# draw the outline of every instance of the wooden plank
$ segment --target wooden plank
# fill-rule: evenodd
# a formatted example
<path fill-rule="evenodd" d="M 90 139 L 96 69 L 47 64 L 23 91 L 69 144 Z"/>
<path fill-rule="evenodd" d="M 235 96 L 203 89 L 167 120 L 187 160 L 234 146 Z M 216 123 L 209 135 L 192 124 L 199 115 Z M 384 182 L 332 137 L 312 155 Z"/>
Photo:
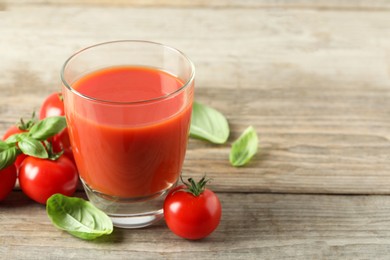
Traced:
<path fill-rule="evenodd" d="M 10 0 L 2 0 L 9 5 L 48 5 L 88 5 L 86 6 L 96 5 L 127 6 L 165 7 L 178 7 L 191 8 L 195 7 L 218 8 L 294 8 L 305 9 L 310 8 L 326 10 L 332 9 L 347 10 L 371 10 L 381 11 L 384 9 L 390 9 L 390 3 L 385 0 L 357 0 L 353 1 L 343 0 L 324 0 L 320 1 L 304 0 L 280 0 L 276 1 L 264 0 L 215 0 L 211 1 L 201 0 L 194 1 L 192 0 L 20 0 L 16 1 Z"/>
<path fill-rule="evenodd" d="M 2 36 L 1 47 L 4 51 L 1 64 L 2 74 L 1 85 L 7 85 L 5 95 L 23 94 L 28 87 L 27 82 L 40 87 L 37 91 L 53 89 L 59 84 L 58 76 L 61 65 L 70 54 L 81 48 L 98 42 L 116 39 L 138 39 L 153 40 L 173 45 L 186 52 L 194 61 L 197 66 L 197 88 L 221 87 L 238 88 L 284 89 L 294 87 L 304 86 L 316 88 L 332 85 L 336 88 L 375 87 L 388 87 L 389 43 L 388 12 L 336 12 L 281 10 L 270 11 L 258 10 L 188 10 L 148 8 L 110 8 L 110 12 L 105 12 L 105 7 L 93 7 L 86 9 L 79 7 L 64 7 L 58 10 L 50 5 L 45 7 L 13 7 L 9 11 L 1 13 L 1 24 Z M 159 16 L 164 17 L 164 22 L 147 18 Z M 57 16 L 52 17 L 53 10 L 57 10 Z M 115 28 L 112 28 L 112 22 L 115 17 Z M 73 13 L 72 19 L 67 18 Z M 232 20 L 231 17 L 241 17 Z"/>
<path fill-rule="evenodd" d="M 367 90 L 360 92 L 359 88 L 343 93 L 329 86 L 327 92 L 317 88 L 293 89 L 281 92 L 250 90 L 250 96 L 244 96 L 240 90 L 232 91 L 220 89 L 209 89 L 197 95 L 198 99 L 207 104 L 211 103 L 229 115 L 232 133 L 227 145 L 211 145 L 200 141 L 190 140 L 183 172 L 190 175 L 199 175 L 206 174 L 213 179 L 217 189 L 225 191 L 247 191 L 303 193 L 368 193 L 385 194 L 389 193 L 390 169 L 388 165 L 388 159 L 390 155 L 389 132 L 389 121 L 386 113 L 390 112 L 383 97 L 389 94 L 389 90 Z M 228 159 L 231 143 L 250 123 L 255 127 L 260 137 L 260 152 L 246 168 L 233 168 L 229 166 Z M 371 101 L 367 103 L 359 101 L 363 95 L 370 96 Z M 245 106 L 236 101 L 242 97 L 245 101 Z M 333 104 L 328 106 L 331 99 Z M 254 115 L 250 111 L 256 111 Z"/>
<path fill-rule="evenodd" d="M 75 258 L 96 259 L 119 259 L 124 258 L 141 259 L 252 259 L 386 259 L 390 252 L 390 226 L 389 222 L 390 202 L 387 196 L 335 196 L 313 195 L 243 194 L 219 194 L 223 207 L 223 214 L 221 224 L 211 236 L 202 241 L 192 242 L 177 237 L 168 230 L 164 222 L 148 228 L 132 230 L 116 229 L 112 235 L 95 241 L 84 241 L 73 237 L 67 233 L 58 230 L 52 225 L 47 217 L 43 206 L 31 202 L 19 192 L 14 192 L 8 199 L 0 204 L 0 255 L 5 259 L 70 259 Z"/>
<path fill-rule="evenodd" d="M 194 61 L 197 66 L 197 88 L 221 87 L 238 88 L 284 89 L 294 87 L 304 86 L 316 88 L 332 85 L 336 88 L 354 88 L 358 85 L 364 88 L 389 86 L 388 78 L 389 32 L 387 25 L 390 19 L 387 12 L 334 12 L 306 11 L 220 10 L 188 10 L 148 8 L 110 8 L 110 12 L 104 12 L 104 7 L 94 7 L 86 9 L 79 7 L 62 7 L 54 18 L 52 14 L 56 7 L 15 7 L 2 13 L 1 28 L 3 37 L 0 46 L 4 51 L 1 64 L 2 74 L 1 85 L 8 85 L 5 94 L 23 94 L 28 87 L 27 82 L 41 87 L 36 91 L 52 89 L 58 86 L 59 70 L 64 60 L 72 53 L 80 48 L 99 42 L 114 39 L 138 39 L 153 40 L 173 45 L 185 51 Z M 147 18 L 159 16 L 164 17 L 164 22 Z M 115 17 L 115 28 L 112 28 L 112 21 Z M 73 14 L 72 19 L 68 19 L 69 14 Z M 241 17 L 236 20 L 229 17 Z"/>

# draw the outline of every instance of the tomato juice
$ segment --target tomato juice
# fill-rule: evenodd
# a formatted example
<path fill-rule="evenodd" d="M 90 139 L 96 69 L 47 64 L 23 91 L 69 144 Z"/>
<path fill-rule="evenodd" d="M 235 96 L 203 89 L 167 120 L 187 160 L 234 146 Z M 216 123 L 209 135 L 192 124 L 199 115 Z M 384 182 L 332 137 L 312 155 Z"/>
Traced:
<path fill-rule="evenodd" d="M 180 174 L 186 150 L 192 106 L 192 91 L 181 91 L 184 83 L 176 77 L 164 71 L 148 67 L 120 66 L 106 68 L 90 72 L 70 84 L 76 95 L 67 93 L 66 115 L 75 158 L 81 178 L 91 189 L 106 195 L 122 198 L 140 198 L 152 196 L 169 188 L 176 182 Z"/>

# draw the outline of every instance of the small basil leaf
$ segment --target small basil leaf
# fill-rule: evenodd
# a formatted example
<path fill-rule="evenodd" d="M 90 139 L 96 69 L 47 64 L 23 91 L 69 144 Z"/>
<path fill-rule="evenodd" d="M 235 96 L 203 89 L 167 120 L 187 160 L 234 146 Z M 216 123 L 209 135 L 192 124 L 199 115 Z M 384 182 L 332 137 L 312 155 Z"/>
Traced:
<path fill-rule="evenodd" d="M 54 117 L 49 117 L 42 120 L 37 123 L 30 129 L 29 134 L 34 139 L 42 141 L 62 131 L 66 126 L 66 121 L 64 116 L 52 116 Z"/>
<path fill-rule="evenodd" d="M 210 107 L 194 102 L 193 106 L 191 123 L 190 130 L 190 136 L 194 138 L 203 139 L 217 144 L 221 144 L 226 142 L 229 136 L 230 131 L 228 123 L 226 118 L 218 111 Z"/>
<path fill-rule="evenodd" d="M 9 166 L 14 163 L 17 157 L 18 153 L 17 149 L 14 145 L 14 147 L 9 147 L 3 150 L 3 149 L 1 150 L 0 155 L 0 170 L 7 168 Z M 2 148 L 4 148 L 4 141 L 2 145 L 1 143 Z"/>
<path fill-rule="evenodd" d="M 41 142 L 34 139 L 28 136 L 24 136 L 24 138 L 20 141 L 18 142 L 18 146 L 19 148 L 24 154 L 39 158 L 48 158 L 48 154 L 44 146 Z"/>
<path fill-rule="evenodd" d="M 20 141 L 26 136 L 29 134 L 27 133 L 17 133 L 19 134 L 15 134 L 8 137 L 5 141 L 9 144 L 15 144 Z"/>
<path fill-rule="evenodd" d="M 229 158 L 231 164 L 234 166 L 239 167 L 237 166 L 242 166 L 248 163 L 253 156 L 257 153 L 258 145 L 258 137 L 256 133 L 254 128 L 251 126 L 245 130 L 242 134 L 232 145 Z"/>
<path fill-rule="evenodd" d="M 0 151 L 3 151 L 8 149 L 9 147 L 9 145 L 5 142 L 1 140 L 0 141 Z"/>
<path fill-rule="evenodd" d="M 111 234 L 113 230 L 113 225 L 111 219 L 103 212 L 84 199 L 69 197 L 59 194 L 55 194 L 47 200 L 46 208 L 48 216 L 54 225 L 58 228 L 66 231 L 79 238 L 87 240 L 91 240 L 106 234 Z"/>

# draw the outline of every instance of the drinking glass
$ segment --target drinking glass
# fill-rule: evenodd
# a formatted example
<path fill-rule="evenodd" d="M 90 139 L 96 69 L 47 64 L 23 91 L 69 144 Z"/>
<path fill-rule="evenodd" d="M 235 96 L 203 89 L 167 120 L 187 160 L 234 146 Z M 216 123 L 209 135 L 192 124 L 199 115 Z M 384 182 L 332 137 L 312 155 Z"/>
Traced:
<path fill-rule="evenodd" d="M 83 186 L 90 202 L 110 216 L 115 226 L 126 228 L 136 228 L 150 225 L 160 220 L 163 216 L 163 201 L 166 195 L 176 184 L 180 175 L 187 145 L 194 91 L 195 68 L 191 60 L 179 50 L 162 44 L 145 41 L 124 40 L 102 43 L 82 49 L 67 59 L 62 68 L 61 75 L 65 111 L 72 148 Z"/>

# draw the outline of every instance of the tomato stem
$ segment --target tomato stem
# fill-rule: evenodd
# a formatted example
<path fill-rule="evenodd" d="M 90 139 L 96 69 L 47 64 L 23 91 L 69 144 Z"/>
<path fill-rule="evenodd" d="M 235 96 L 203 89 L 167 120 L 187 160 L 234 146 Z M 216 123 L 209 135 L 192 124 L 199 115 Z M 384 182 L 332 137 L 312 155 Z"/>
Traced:
<path fill-rule="evenodd" d="M 26 123 L 23 118 L 20 118 L 20 120 L 17 124 L 17 126 L 20 130 L 27 131 L 31 129 L 31 128 L 37 121 L 35 113 L 35 111 L 34 110 L 31 117 Z"/>
<path fill-rule="evenodd" d="M 48 154 L 48 159 L 55 161 L 56 160 L 60 158 L 64 152 L 63 148 L 60 152 L 56 153 L 53 151 L 53 147 L 51 143 L 49 141 L 45 140 L 44 143 L 46 147 Z"/>
<path fill-rule="evenodd" d="M 188 178 L 188 182 L 185 182 L 182 177 L 181 175 L 180 178 L 183 183 L 187 188 L 183 190 L 185 191 L 192 194 L 196 197 L 203 193 L 203 192 L 205 189 L 206 185 L 210 180 L 211 179 L 206 179 L 206 176 L 202 177 L 200 181 L 196 182 L 195 182 L 193 178 Z"/>
<path fill-rule="evenodd" d="M 63 94 L 60 92 L 58 92 L 58 98 L 61 99 L 59 100 L 63 102 L 64 101 Z"/>

